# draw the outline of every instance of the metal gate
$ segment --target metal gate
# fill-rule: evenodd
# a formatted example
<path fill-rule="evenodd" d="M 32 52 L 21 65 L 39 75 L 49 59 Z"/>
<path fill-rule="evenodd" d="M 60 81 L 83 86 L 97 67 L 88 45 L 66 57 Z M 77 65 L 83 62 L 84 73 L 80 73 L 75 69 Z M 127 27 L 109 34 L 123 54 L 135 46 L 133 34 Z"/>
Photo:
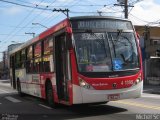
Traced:
<path fill-rule="evenodd" d="M 145 81 L 146 79 L 145 83 L 148 84 L 156 85 L 160 85 L 160 57 L 151 57 L 151 58 L 145 61 L 145 67 L 144 65 L 145 69 Z"/>

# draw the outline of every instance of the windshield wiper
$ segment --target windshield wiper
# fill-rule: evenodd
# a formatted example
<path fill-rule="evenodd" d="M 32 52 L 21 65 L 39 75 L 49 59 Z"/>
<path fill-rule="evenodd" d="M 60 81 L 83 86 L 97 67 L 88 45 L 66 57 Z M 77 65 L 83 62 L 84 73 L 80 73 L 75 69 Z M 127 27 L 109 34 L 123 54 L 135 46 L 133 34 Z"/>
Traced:
<path fill-rule="evenodd" d="M 116 40 L 118 41 L 123 31 L 122 29 L 118 29 L 117 32 L 118 32 L 117 35 Z"/>

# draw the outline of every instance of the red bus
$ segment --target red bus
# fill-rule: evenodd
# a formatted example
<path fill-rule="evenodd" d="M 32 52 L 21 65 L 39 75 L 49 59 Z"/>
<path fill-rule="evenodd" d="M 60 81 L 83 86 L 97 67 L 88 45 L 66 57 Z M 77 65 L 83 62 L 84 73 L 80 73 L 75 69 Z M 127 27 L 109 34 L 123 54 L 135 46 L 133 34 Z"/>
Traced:
<path fill-rule="evenodd" d="M 131 98 L 136 98 L 141 96 L 143 85 L 143 80 L 141 56 L 137 36 L 131 21 L 124 19 L 100 16 L 83 16 L 79 17 L 72 17 L 64 20 L 43 32 L 39 35 L 10 52 L 10 76 L 13 88 L 17 89 L 19 94 L 28 94 L 48 100 L 49 105 L 53 106 L 59 103 L 67 105 L 89 103 L 102 103 L 114 100 L 126 99 Z"/>

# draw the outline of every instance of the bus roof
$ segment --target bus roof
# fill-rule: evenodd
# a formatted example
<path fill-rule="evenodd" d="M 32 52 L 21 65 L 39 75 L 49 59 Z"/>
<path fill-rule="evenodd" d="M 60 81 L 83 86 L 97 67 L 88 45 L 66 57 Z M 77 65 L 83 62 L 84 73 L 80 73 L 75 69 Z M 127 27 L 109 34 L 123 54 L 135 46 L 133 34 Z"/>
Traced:
<path fill-rule="evenodd" d="M 77 20 L 84 19 L 105 19 L 103 18 L 108 19 L 113 19 L 118 20 L 131 21 L 129 19 L 125 19 L 111 16 L 79 16 L 75 17 L 70 17 L 70 20 L 75 20 L 79 19 Z"/>
<path fill-rule="evenodd" d="M 31 39 L 25 43 L 21 45 L 8 53 L 11 54 L 12 54 L 32 44 L 40 40 L 41 40 L 59 30 L 62 29 L 67 26 L 70 26 L 69 20 L 72 20 L 70 21 L 74 20 L 89 19 L 105 19 L 103 18 L 107 19 L 111 19 L 120 20 L 129 21 L 128 19 L 124 19 L 115 17 L 105 16 L 79 16 L 77 17 L 70 17 L 69 19 L 67 18 L 58 23 L 50 28 L 49 28 L 43 32 L 41 33 L 37 36 Z"/>

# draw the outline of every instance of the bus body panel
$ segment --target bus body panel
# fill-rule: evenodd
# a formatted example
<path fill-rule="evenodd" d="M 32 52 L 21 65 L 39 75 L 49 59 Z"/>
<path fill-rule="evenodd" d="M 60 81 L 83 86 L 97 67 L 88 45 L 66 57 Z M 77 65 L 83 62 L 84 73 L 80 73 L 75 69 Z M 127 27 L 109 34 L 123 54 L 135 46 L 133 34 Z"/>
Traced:
<path fill-rule="evenodd" d="M 57 100 L 56 85 L 56 81 L 55 74 L 51 73 L 35 74 L 26 74 L 26 70 L 25 69 L 22 69 L 14 71 L 16 72 L 16 80 L 20 80 L 19 81 L 21 85 L 21 91 L 24 93 L 32 95 L 38 97 L 46 99 L 44 98 L 46 98 L 45 87 L 46 80 L 50 80 L 52 83 L 55 101 L 59 101 Z"/>
<path fill-rule="evenodd" d="M 83 103 L 92 103 L 99 102 L 112 101 L 124 99 L 136 98 L 141 97 L 143 85 L 143 81 L 140 82 L 140 83 L 136 85 L 129 88 L 120 89 L 112 90 L 90 90 L 83 88 L 82 89 L 82 93 Z"/>
<path fill-rule="evenodd" d="M 73 84 L 73 104 L 78 104 L 83 103 L 82 89 L 80 86 L 76 85 Z"/>
<path fill-rule="evenodd" d="M 40 97 L 42 97 L 41 94 L 41 88 L 39 84 L 27 83 L 22 83 L 21 81 L 21 88 L 23 93 L 29 94 L 34 96 L 42 98 Z M 23 88 L 26 87 L 26 89 Z"/>
<path fill-rule="evenodd" d="M 82 79 L 83 80 L 90 85 L 96 90 L 106 90 L 119 89 L 128 88 L 132 86 L 139 77 L 142 80 L 141 74 L 143 73 L 140 71 L 136 74 L 134 75 L 120 77 L 108 78 L 91 78 L 83 76 L 79 74 L 79 79 Z"/>
<path fill-rule="evenodd" d="M 73 87 L 73 104 L 87 103 L 104 102 L 116 100 L 133 98 L 137 98 L 141 96 L 143 87 L 143 80 L 137 84 L 135 84 L 135 82 L 139 77 L 139 76 L 142 78 L 140 75 L 143 73 L 140 71 L 135 75 L 122 77 L 120 78 L 101 78 L 97 78 L 96 77 L 97 81 L 93 79 L 96 79 L 94 78 L 88 78 L 88 80 L 85 79 L 87 78 L 83 76 L 83 80 L 86 82 L 87 80 L 87 84 L 91 84 L 89 85 L 95 89 L 87 89 L 82 87 L 78 84 L 74 84 Z M 113 88 L 113 83 L 117 83 L 118 84 L 116 85 L 121 87 Z M 111 83 L 109 83 L 109 80 L 111 80 Z M 82 75 L 80 75 L 81 77 L 82 79 Z M 132 80 L 132 82 L 129 81 Z M 124 83 L 123 84 L 123 85 L 120 84 Z M 109 98 L 110 97 L 112 98 Z"/>

